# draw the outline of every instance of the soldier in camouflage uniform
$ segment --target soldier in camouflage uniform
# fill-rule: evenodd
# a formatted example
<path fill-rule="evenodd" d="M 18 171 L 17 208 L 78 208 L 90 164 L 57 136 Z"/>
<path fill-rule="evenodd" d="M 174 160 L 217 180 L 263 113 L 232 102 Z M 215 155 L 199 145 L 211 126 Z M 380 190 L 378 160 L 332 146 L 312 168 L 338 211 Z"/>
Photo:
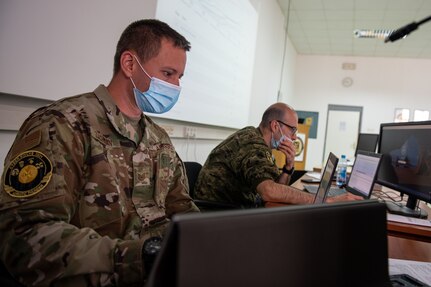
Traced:
<path fill-rule="evenodd" d="M 142 286 L 147 274 L 142 253 L 145 239 L 162 236 L 169 221 L 169 217 L 178 212 L 199 212 L 188 194 L 188 185 L 184 166 L 165 131 L 142 113 L 143 109 L 138 103 L 138 92 L 150 90 L 150 76 L 163 80 L 170 85 L 178 85 L 185 68 L 186 52 L 191 48 L 188 41 L 164 23 L 156 20 L 142 20 L 131 24 L 123 33 L 118 44 L 114 62 L 114 75 L 108 87 L 100 85 L 95 91 L 58 101 L 33 113 L 23 124 L 5 160 L 5 166 L 0 189 L 0 258 L 8 270 L 20 283 L 31 286 Z"/>
<path fill-rule="evenodd" d="M 298 118 L 296 112 L 288 105 L 281 103 L 277 103 L 270 106 L 264 113 L 259 127 L 246 127 L 234 133 L 216 147 L 209 155 L 200 173 L 195 186 L 195 197 L 199 199 L 233 204 L 243 208 L 257 207 L 264 206 L 265 202 L 273 202 L 293 204 L 304 204 L 311 203 L 314 199 L 314 195 L 294 188 L 288 185 L 294 167 L 295 149 L 292 142 L 296 137 Z M 286 162 L 281 172 L 278 168 L 272 156 L 272 149 L 277 149 L 285 154 Z M 336 198 L 327 199 L 331 201 L 359 199 L 359 197 L 343 195 Z"/>

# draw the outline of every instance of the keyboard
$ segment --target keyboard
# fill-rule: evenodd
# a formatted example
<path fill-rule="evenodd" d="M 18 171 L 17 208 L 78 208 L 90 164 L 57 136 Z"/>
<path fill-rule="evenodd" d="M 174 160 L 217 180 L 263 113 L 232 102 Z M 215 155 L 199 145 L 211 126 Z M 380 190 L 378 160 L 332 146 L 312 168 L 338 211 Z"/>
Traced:
<path fill-rule="evenodd" d="M 415 286 L 421 287 L 425 287 L 429 285 L 427 285 L 421 281 L 407 274 L 400 274 L 396 275 L 390 275 L 390 283 L 391 281 L 393 287 L 417 287 Z"/>
<path fill-rule="evenodd" d="M 331 187 L 328 193 L 329 198 L 330 197 L 333 196 L 337 196 L 346 193 L 346 190 L 342 188 L 336 187 Z M 318 187 L 320 186 L 316 185 L 303 185 L 304 189 L 310 193 L 314 193 L 313 194 L 317 193 Z"/>

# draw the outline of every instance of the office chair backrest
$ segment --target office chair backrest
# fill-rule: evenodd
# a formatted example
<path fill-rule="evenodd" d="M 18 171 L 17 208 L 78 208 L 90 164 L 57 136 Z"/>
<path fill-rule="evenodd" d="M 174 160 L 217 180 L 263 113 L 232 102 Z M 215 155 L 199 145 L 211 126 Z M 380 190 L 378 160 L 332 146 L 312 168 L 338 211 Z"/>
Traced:
<path fill-rule="evenodd" d="M 234 209 L 241 208 L 235 204 L 213 201 L 197 199 L 195 198 L 194 187 L 200 172 L 202 168 L 201 164 L 197 162 L 185 161 L 184 163 L 189 184 L 189 194 L 192 199 L 197 206 L 201 211 L 216 211 Z"/>
<path fill-rule="evenodd" d="M 194 187 L 200 171 L 202 169 L 202 165 L 200 163 L 196 162 L 189 161 L 185 161 L 184 163 L 186 171 L 188 181 L 189 185 L 189 193 L 192 198 L 194 198 Z"/>

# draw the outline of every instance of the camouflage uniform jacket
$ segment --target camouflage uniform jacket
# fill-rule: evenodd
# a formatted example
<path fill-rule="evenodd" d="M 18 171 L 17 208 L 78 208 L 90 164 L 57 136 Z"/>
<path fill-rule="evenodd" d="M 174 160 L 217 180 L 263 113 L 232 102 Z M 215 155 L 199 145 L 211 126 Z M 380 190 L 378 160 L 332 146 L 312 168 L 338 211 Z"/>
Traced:
<path fill-rule="evenodd" d="M 246 127 L 234 133 L 212 150 L 205 163 L 200 173 L 196 183 L 195 190 L 196 198 L 231 203 L 245 208 L 250 207 L 262 206 L 263 203 L 260 196 L 256 190 L 257 185 L 267 179 L 276 180 L 280 175 L 271 153 L 271 149 L 267 146 L 259 129 L 252 127 Z"/>
<path fill-rule="evenodd" d="M 0 192 L 0 258 L 8 269 L 20 282 L 30 286 L 141 286 L 145 275 L 142 259 L 142 243 L 150 236 L 162 234 L 172 213 L 198 211 L 188 193 L 188 185 L 184 167 L 167 134 L 147 117 L 143 115 L 140 121 L 133 126 L 128 118 L 121 113 L 105 87 L 101 85 L 93 92 L 61 100 L 35 111 L 23 124 L 10 151 L 6 157 Z M 140 134 L 136 129 L 139 125 L 142 129 Z"/>

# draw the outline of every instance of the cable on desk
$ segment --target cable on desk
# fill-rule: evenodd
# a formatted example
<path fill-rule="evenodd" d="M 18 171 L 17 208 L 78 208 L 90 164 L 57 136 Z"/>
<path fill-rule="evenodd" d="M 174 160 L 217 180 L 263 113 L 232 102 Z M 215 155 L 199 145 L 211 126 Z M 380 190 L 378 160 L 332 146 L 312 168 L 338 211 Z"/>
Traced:
<path fill-rule="evenodd" d="M 384 202 L 387 198 L 388 199 L 395 203 L 398 202 L 403 202 L 403 197 L 399 198 L 399 196 L 396 192 L 392 191 L 379 191 L 378 193 L 374 193 L 374 194 L 377 198 L 383 200 Z M 393 196 L 393 194 L 396 194 L 396 196 Z"/>

